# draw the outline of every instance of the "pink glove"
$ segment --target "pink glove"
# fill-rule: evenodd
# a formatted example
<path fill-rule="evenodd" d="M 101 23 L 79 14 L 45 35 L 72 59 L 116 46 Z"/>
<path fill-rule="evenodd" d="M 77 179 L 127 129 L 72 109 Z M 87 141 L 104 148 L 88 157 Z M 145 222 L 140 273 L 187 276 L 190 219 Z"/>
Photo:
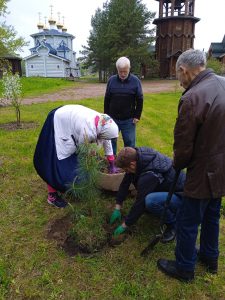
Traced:
<path fill-rule="evenodd" d="M 112 174 L 119 173 L 119 169 L 115 166 L 115 160 L 111 160 L 113 161 L 109 161 L 109 165 L 108 170 L 110 174 Z"/>

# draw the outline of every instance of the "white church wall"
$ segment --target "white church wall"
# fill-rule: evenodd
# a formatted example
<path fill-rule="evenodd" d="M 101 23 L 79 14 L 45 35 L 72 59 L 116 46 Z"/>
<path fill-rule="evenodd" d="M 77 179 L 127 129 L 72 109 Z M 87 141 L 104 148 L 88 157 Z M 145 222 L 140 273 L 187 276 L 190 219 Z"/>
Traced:
<path fill-rule="evenodd" d="M 49 56 L 46 62 L 47 77 L 65 77 L 65 72 L 64 61 L 53 57 Z"/>
<path fill-rule="evenodd" d="M 31 77 L 35 76 L 46 77 L 45 71 L 44 65 L 45 67 L 45 60 L 44 62 L 43 57 L 37 56 L 36 57 L 26 60 L 26 77 Z"/>

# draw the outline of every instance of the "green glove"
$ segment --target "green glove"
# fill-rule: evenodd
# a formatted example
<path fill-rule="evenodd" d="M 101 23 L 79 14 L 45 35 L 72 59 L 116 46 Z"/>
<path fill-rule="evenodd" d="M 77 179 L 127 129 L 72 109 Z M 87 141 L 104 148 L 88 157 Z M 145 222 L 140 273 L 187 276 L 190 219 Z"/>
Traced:
<path fill-rule="evenodd" d="M 110 218 L 110 225 L 111 225 L 117 220 L 121 221 L 121 213 L 119 209 L 114 209 L 114 210 Z"/>
<path fill-rule="evenodd" d="M 125 228 L 121 225 L 119 226 L 115 229 L 115 230 L 113 234 L 114 237 L 116 237 L 121 234 L 125 232 L 126 228 Z"/>

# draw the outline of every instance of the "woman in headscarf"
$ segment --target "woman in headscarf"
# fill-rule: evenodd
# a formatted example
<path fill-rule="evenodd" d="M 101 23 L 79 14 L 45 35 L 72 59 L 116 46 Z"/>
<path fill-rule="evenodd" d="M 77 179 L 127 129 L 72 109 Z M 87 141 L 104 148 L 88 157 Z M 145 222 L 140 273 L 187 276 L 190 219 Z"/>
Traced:
<path fill-rule="evenodd" d="M 99 144 L 103 143 L 105 154 L 109 163 L 109 171 L 112 173 L 116 172 L 114 162 L 114 157 L 111 142 L 111 138 L 118 138 L 118 128 L 116 124 L 108 115 L 100 113 L 96 111 L 81 105 L 66 105 L 55 109 L 49 113 L 41 131 L 36 147 L 34 155 L 34 165 L 37 172 L 42 179 L 47 183 L 48 191 L 48 203 L 57 207 L 62 208 L 66 206 L 67 202 L 59 196 L 58 191 L 64 193 L 68 188 L 78 174 L 79 170 L 79 166 L 77 154 L 78 146 L 87 141 L 91 143 L 95 142 Z"/>

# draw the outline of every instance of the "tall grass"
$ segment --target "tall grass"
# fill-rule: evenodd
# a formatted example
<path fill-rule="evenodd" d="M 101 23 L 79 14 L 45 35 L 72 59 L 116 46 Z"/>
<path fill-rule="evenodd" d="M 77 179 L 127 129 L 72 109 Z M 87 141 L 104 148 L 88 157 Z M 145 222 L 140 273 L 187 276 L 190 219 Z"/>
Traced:
<path fill-rule="evenodd" d="M 93 300 L 106 299 L 162 299 L 181 299 L 188 300 L 208 299 L 223 300 L 225 293 L 225 236 L 225 221 L 222 215 L 221 222 L 219 271 L 218 276 L 213 276 L 206 273 L 203 267 L 197 265 L 195 282 L 191 284 L 185 284 L 169 278 L 157 270 L 156 262 L 160 257 L 174 258 L 174 243 L 166 245 L 159 244 L 147 259 L 140 258 L 140 252 L 147 244 L 151 236 L 158 232 L 158 220 L 149 215 L 144 215 L 132 229 L 132 234 L 120 245 L 114 248 L 107 247 L 101 252 L 92 257 L 75 256 L 71 258 L 58 248 L 54 242 L 46 239 L 46 230 L 50 221 L 66 215 L 70 209 L 57 210 L 46 203 L 46 186 L 36 173 L 33 167 L 32 159 L 39 132 L 48 113 L 51 109 L 70 102 L 51 102 L 51 103 L 22 106 L 23 120 L 37 122 L 37 127 L 32 129 L 12 131 L 0 129 L 0 265 L 0 299 L 58 299 L 72 300 L 77 299 L 89 299 Z M 172 157 L 173 128 L 177 112 L 177 105 L 179 94 L 171 93 L 169 94 L 145 95 L 143 116 L 137 128 L 137 146 L 150 146 Z M 103 98 L 92 100 L 77 101 L 73 104 L 81 104 L 103 112 Z M 0 108 L 0 125 L 12 120 L 15 111 L 10 107 Z M 115 195 L 109 195 L 102 193 L 98 200 L 105 204 L 106 213 L 110 213 L 115 200 Z M 128 198 L 123 209 L 124 213 L 129 210 L 133 200 Z M 122 147 L 121 139 L 118 147 Z"/>

